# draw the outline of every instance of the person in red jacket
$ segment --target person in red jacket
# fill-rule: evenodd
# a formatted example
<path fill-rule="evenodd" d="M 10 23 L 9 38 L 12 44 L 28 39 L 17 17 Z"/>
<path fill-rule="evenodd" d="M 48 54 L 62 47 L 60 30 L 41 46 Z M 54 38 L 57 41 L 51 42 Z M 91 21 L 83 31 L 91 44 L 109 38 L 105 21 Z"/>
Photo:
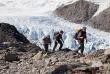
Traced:
<path fill-rule="evenodd" d="M 88 28 L 84 27 L 83 27 L 79 33 L 78 32 L 77 38 L 79 45 L 79 46 L 76 51 L 77 53 L 80 49 L 81 51 L 82 56 L 83 55 L 84 49 L 84 42 L 85 38 L 87 43 L 86 29 Z"/>

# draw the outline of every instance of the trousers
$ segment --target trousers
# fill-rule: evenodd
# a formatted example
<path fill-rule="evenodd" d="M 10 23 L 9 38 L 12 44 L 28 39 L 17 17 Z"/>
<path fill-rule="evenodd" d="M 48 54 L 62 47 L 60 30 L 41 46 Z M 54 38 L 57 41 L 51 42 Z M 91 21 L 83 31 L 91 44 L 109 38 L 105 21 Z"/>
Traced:
<path fill-rule="evenodd" d="M 76 51 L 78 52 L 80 49 L 82 55 L 84 51 L 84 39 L 81 40 L 78 40 L 79 46 Z"/>
<path fill-rule="evenodd" d="M 60 51 L 62 49 L 63 45 L 64 44 L 60 41 L 62 40 L 58 40 L 58 43 L 55 41 L 55 44 L 53 50 L 54 52 L 56 48 L 59 42 L 60 45 L 59 50 Z"/>

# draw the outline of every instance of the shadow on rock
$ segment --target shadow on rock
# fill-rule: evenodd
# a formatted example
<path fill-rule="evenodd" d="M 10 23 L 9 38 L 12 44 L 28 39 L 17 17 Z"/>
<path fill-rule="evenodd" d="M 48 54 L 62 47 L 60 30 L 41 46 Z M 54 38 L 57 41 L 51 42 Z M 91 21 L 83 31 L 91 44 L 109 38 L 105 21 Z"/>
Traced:
<path fill-rule="evenodd" d="M 66 66 L 67 65 L 63 65 L 59 67 L 52 72 L 52 74 L 63 74 L 69 70 Z"/>
<path fill-rule="evenodd" d="M 67 65 L 63 65 L 59 67 L 52 72 L 52 74 L 65 74 L 72 73 L 73 74 L 75 72 L 73 70 L 76 68 L 81 67 L 81 65 L 73 65 L 71 66 Z"/>
<path fill-rule="evenodd" d="M 68 52 L 73 50 L 66 48 L 65 48 L 60 51 Z"/>
<path fill-rule="evenodd" d="M 78 65 L 78 64 L 74 65 L 63 65 L 54 70 L 51 74 L 95 74 L 96 72 L 95 71 L 96 69 L 89 68 L 87 67 L 88 68 L 83 68 L 81 64 Z M 81 67 L 82 67 L 82 68 L 81 69 Z"/>

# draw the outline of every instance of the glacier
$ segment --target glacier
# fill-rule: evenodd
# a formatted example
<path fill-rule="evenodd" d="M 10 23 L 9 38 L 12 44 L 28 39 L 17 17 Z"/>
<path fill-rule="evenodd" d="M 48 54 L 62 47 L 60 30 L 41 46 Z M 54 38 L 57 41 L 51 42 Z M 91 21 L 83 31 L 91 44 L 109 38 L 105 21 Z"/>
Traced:
<path fill-rule="evenodd" d="M 53 11 L 58 7 L 63 4 L 70 4 L 76 1 L 78 0 L 75 0 L 42 0 L 38 1 L 40 0 L 0 0 L 0 22 L 3 22 L 11 24 L 17 27 L 18 31 L 23 34 L 33 43 L 39 45 L 43 50 L 43 45 L 42 40 L 45 35 L 50 35 L 52 42 L 52 46 L 48 48 L 51 49 L 49 50 L 53 49 L 54 43 L 53 36 L 54 32 L 62 30 L 64 31 L 63 40 L 64 38 L 64 44 L 63 48 L 68 48 L 74 50 L 78 47 L 78 45 L 77 41 L 74 40 L 74 35 L 77 29 L 81 28 L 86 25 L 82 24 L 79 24 L 71 23 L 59 17 L 56 16 L 58 15 L 53 14 Z M 98 49 L 102 49 L 109 48 L 110 46 L 110 33 L 105 32 L 95 29 L 92 28 L 88 26 L 86 26 L 87 28 L 87 33 L 88 43 L 85 43 L 85 51 L 83 52 L 88 53 Z M 89 1 L 96 3 L 100 5 L 99 9 L 94 16 L 99 14 L 100 12 L 109 7 L 110 1 L 106 0 L 108 2 L 105 2 L 105 0 L 86 0 Z M 101 9 L 102 5 L 104 7 Z"/>

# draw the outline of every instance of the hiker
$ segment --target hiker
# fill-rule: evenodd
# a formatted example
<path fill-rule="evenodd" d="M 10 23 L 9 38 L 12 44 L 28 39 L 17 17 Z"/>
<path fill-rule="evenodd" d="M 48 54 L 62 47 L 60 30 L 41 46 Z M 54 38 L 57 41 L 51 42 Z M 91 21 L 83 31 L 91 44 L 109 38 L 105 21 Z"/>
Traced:
<path fill-rule="evenodd" d="M 45 48 L 45 52 L 48 52 L 48 46 L 50 45 L 51 47 L 51 40 L 49 34 L 47 37 L 46 35 L 43 39 L 44 47 Z"/>
<path fill-rule="evenodd" d="M 58 32 L 54 34 L 55 44 L 53 49 L 53 53 L 54 52 L 58 44 L 60 44 L 59 50 L 60 52 L 63 46 L 64 41 L 63 41 L 62 37 L 63 33 L 63 31 L 60 31 L 60 33 Z"/>
<path fill-rule="evenodd" d="M 88 28 L 84 27 L 82 29 L 78 29 L 76 33 L 74 38 L 76 39 L 74 40 L 78 40 L 79 46 L 75 51 L 78 53 L 79 49 L 80 50 L 82 55 L 83 55 L 84 47 L 84 41 L 86 38 L 86 43 L 87 43 L 86 30 Z"/>

